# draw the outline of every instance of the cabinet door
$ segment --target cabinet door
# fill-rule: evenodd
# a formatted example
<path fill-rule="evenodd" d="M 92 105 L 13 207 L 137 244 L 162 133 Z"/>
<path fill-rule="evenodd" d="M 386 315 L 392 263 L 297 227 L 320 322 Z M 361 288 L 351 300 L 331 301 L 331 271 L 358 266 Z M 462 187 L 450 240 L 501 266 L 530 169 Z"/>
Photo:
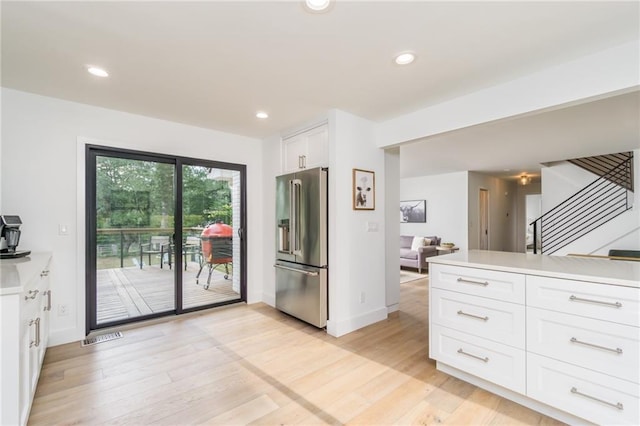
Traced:
<path fill-rule="evenodd" d="M 311 130 L 306 133 L 307 137 L 307 156 L 305 159 L 305 167 L 308 168 L 319 166 L 328 166 L 328 130 L 327 126 L 323 126 Z"/>
<path fill-rule="evenodd" d="M 304 168 L 304 161 L 307 154 L 307 143 L 306 136 L 303 134 L 284 140 L 283 143 L 283 172 L 292 172 Z"/>
<path fill-rule="evenodd" d="M 294 136 L 282 140 L 282 169 L 283 173 L 295 172 L 296 170 L 328 165 L 328 126 L 324 124 Z"/>

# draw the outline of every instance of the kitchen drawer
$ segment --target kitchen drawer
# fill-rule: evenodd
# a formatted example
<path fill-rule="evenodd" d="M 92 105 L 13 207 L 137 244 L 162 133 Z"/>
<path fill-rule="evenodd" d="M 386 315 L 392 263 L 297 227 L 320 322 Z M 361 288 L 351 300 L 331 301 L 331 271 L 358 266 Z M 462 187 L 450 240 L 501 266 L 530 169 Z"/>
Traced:
<path fill-rule="evenodd" d="M 527 357 L 527 396 L 577 416 L 598 424 L 615 425 L 640 425 L 640 407 L 639 388 L 637 384 L 633 383 L 556 360 L 529 353 Z"/>
<path fill-rule="evenodd" d="M 511 390 L 521 393 L 525 393 L 525 351 L 515 348 L 435 324 L 431 324 L 430 357 L 438 361 Z"/>
<path fill-rule="evenodd" d="M 640 383 L 640 329 L 634 327 L 533 308 L 527 308 L 527 350 L 542 355 L 614 376 L 622 379 Z"/>
<path fill-rule="evenodd" d="M 430 296 L 431 304 L 430 308 L 431 322 L 437 324 L 465 332 L 522 349 L 525 347 L 525 307 L 521 305 L 444 290 L 433 287 Z"/>
<path fill-rule="evenodd" d="M 439 288 L 505 301 L 524 304 L 525 298 L 525 276 L 522 274 L 517 274 L 474 268 L 435 264 L 430 264 L 430 282 L 432 287 Z"/>
<path fill-rule="evenodd" d="M 638 313 L 640 309 L 640 289 L 635 288 L 593 283 L 588 282 L 533 276 L 527 276 L 527 305 L 572 314 L 640 327 L 640 317 Z"/>

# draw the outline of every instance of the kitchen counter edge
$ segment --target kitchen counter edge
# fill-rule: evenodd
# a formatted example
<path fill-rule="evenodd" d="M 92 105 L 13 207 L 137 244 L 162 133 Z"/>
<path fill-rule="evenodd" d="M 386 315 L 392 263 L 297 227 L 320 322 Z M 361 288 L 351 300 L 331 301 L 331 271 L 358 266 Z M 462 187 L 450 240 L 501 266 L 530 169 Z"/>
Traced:
<path fill-rule="evenodd" d="M 555 278 L 567 279 L 608 284 L 629 287 L 640 288 L 640 262 L 614 260 L 573 256 L 555 256 L 519 253 L 478 250 L 470 250 L 446 255 L 434 256 L 427 259 L 429 263 L 486 269 Z"/>
<path fill-rule="evenodd" d="M 24 287 L 33 276 L 41 272 L 41 268 L 46 267 L 52 256 L 52 252 L 36 252 L 22 258 L 12 259 L 4 259 L 0 260 L 0 295 L 18 294 L 24 291 Z"/>

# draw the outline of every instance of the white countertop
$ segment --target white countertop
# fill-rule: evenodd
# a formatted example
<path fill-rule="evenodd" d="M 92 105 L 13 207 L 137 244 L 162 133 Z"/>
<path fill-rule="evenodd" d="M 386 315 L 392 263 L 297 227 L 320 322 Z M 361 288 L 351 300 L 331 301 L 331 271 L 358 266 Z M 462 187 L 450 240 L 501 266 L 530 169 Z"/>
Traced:
<path fill-rule="evenodd" d="M 33 253 L 25 257 L 16 259 L 4 259 L 0 260 L 0 295 L 22 293 L 24 287 L 30 279 L 40 273 L 47 264 L 51 257 L 51 253 L 45 252 Z"/>
<path fill-rule="evenodd" d="M 435 256 L 427 258 L 429 263 L 462 266 L 550 277 L 585 281 L 632 287 L 640 288 L 640 262 L 568 256 L 554 256 L 478 250 L 462 251 L 452 254 Z"/>

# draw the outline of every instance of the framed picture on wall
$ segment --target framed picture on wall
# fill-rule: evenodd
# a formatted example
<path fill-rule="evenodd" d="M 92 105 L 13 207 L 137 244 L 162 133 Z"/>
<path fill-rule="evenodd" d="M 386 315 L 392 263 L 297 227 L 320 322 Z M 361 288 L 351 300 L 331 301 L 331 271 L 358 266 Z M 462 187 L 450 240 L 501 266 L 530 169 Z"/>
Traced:
<path fill-rule="evenodd" d="M 353 210 L 375 210 L 375 173 L 372 171 L 357 169 L 353 169 L 352 188 Z"/>
<path fill-rule="evenodd" d="M 406 201 L 400 201 L 400 219 L 401 223 L 426 223 L 426 200 L 410 200 Z"/>

